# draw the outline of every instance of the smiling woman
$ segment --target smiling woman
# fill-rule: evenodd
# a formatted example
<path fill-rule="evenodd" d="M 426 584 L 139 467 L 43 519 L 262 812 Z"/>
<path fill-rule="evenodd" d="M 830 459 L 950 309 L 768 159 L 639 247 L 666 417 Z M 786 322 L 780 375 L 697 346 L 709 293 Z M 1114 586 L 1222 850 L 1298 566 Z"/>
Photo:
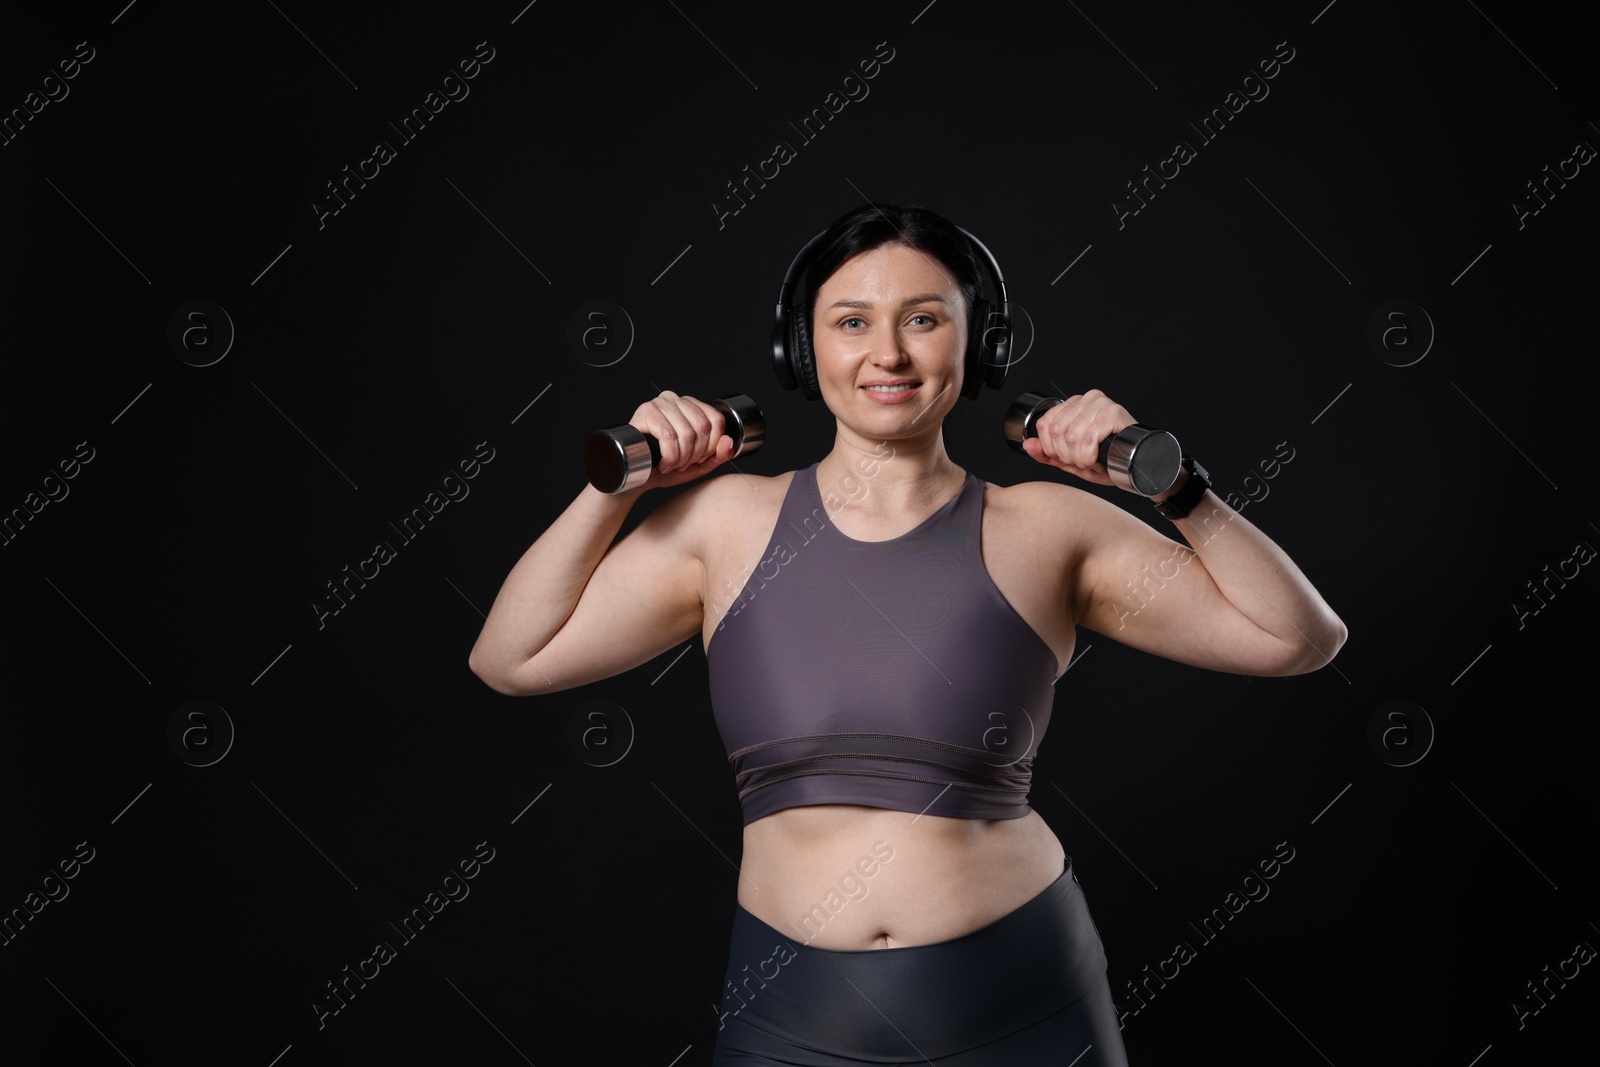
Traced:
<path fill-rule="evenodd" d="M 926 209 L 865 204 L 813 239 L 792 264 L 780 294 L 773 349 L 779 381 L 825 403 L 837 426 L 833 451 L 786 481 L 762 507 L 777 537 L 873 450 L 892 443 L 896 463 L 875 479 L 871 506 L 838 511 L 760 604 L 721 624 L 708 658 L 714 712 L 733 765 L 745 821 L 745 850 L 715 1062 L 928 1062 L 939 1064 L 1124 1063 L 1101 945 L 1066 853 L 1027 802 L 1033 760 L 1049 719 L 1053 682 L 1070 649 L 1070 626 L 1044 624 L 1018 584 L 1015 559 L 994 578 L 995 547 L 1015 545 L 1015 530 L 995 529 L 995 493 L 944 454 L 941 423 L 960 398 L 1003 384 L 1008 307 L 999 266 L 976 238 Z M 785 920 L 825 897 L 826 872 L 851 841 L 882 840 L 897 858 L 875 881 L 873 893 L 795 939 Z M 753 989 L 738 963 L 780 945 L 789 961 L 768 988 Z M 996 753 L 995 721 L 1024 721 L 1010 752 Z"/>
<path fill-rule="evenodd" d="M 769 477 L 701 478 L 734 455 L 719 409 L 667 390 L 638 408 L 629 424 L 658 440 L 661 459 L 642 487 L 609 496 L 587 486 L 506 577 L 468 663 L 495 690 L 515 696 L 556 692 L 622 673 L 699 634 L 706 652 L 713 715 L 730 759 L 743 817 L 743 849 L 713 1063 L 930 1064 L 939 1067 L 1119 1066 L 1127 1063 L 1107 977 L 1105 951 L 1067 851 L 1029 802 L 1033 766 L 1079 625 L 1180 663 L 1266 677 L 1314 671 L 1343 644 L 1344 626 L 1284 552 L 1212 492 L 1202 467 L 1191 463 L 1153 502 L 1194 547 L 1189 549 L 1093 494 L 1048 480 L 993 486 L 950 459 L 941 430 L 957 401 L 1005 384 L 1010 310 L 998 263 L 974 236 L 928 209 L 868 203 L 837 220 L 794 258 L 780 290 L 771 351 L 779 382 L 825 404 L 834 425 L 833 447 L 810 466 Z M 1127 409 L 1092 389 L 1046 411 L 1023 446 L 1031 459 L 1099 486 L 1114 484 L 1098 457 L 1099 443 L 1136 421 Z M 1119 607 L 1126 577 L 1169 560 L 1188 553 L 1155 599 L 1135 614 Z M 834 883 L 870 842 L 894 857 L 847 908 Z M 640 493 L 696 480 L 617 543 L 612 541 Z M 823 507 L 871 467 L 872 491 L 835 510 Z M 1201 516 L 1225 532 L 1202 538 Z M 794 916 L 813 916 L 797 938 Z"/>

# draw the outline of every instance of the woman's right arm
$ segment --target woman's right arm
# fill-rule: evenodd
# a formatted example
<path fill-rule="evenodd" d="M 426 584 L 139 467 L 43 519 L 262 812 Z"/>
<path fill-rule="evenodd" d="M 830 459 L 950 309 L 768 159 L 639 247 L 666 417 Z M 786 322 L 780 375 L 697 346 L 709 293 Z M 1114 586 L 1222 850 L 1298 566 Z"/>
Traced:
<path fill-rule="evenodd" d="M 636 500 L 644 492 L 696 479 L 732 457 L 732 439 L 725 435 L 721 413 L 698 400 L 666 392 L 640 407 L 629 423 L 658 439 L 662 461 L 640 489 L 609 496 L 588 485 L 522 556 L 503 583 L 469 657 L 469 668 L 494 690 L 509 695 L 540 695 L 584 685 L 634 668 L 698 632 L 703 624 L 703 572 L 701 531 L 709 504 L 697 505 L 720 479 L 694 485 L 660 507 L 618 544 L 611 544 Z"/>

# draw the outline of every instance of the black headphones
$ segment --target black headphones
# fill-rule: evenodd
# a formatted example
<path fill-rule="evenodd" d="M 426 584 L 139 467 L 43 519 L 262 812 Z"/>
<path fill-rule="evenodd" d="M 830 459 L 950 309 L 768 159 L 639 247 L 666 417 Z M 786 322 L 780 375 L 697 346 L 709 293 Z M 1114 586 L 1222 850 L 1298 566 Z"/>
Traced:
<path fill-rule="evenodd" d="M 983 384 L 1002 389 L 1009 366 L 1011 339 L 1011 311 L 999 265 L 984 244 L 964 228 L 956 227 L 969 244 L 983 281 L 969 323 L 963 396 L 975 401 Z M 781 385 L 788 390 L 800 388 L 807 400 L 821 399 L 810 335 L 809 293 L 799 293 L 801 277 L 828 231 L 824 230 L 812 238 L 792 261 L 780 289 L 772 338 L 774 369 Z"/>

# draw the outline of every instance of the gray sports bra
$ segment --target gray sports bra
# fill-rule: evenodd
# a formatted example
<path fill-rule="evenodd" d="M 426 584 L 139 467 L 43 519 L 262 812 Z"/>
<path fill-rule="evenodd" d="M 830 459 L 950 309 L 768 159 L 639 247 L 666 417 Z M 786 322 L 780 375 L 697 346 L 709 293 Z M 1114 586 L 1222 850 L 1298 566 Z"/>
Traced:
<path fill-rule="evenodd" d="M 1054 652 L 1001 595 L 982 563 L 980 543 L 984 482 L 969 471 L 959 494 L 907 534 L 882 542 L 855 541 L 834 527 L 818 493 L 815 464 L 793 474 L 765 555 L 716 629 L 707 653 L 713 713 L 734 770 L 745 825 L 776 811 L 800 805 L 851 804 L 960 818 L 1005 819 L 1025 817 L 1033 761 L 1050 718 L 1058 665 Z"/>

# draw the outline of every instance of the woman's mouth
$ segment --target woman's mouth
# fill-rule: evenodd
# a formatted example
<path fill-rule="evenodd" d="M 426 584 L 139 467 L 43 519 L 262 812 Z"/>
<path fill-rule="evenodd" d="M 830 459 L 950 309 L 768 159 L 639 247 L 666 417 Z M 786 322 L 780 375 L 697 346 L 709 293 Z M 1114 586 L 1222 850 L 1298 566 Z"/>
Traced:
<path fill-rule="evenodd" d="M 875 402 L 887 404 L 901 403 L 910 400 L 919 387 L 921 383 L 904 383 L 887 387 L 873 385 L 861 387 Z"/>

